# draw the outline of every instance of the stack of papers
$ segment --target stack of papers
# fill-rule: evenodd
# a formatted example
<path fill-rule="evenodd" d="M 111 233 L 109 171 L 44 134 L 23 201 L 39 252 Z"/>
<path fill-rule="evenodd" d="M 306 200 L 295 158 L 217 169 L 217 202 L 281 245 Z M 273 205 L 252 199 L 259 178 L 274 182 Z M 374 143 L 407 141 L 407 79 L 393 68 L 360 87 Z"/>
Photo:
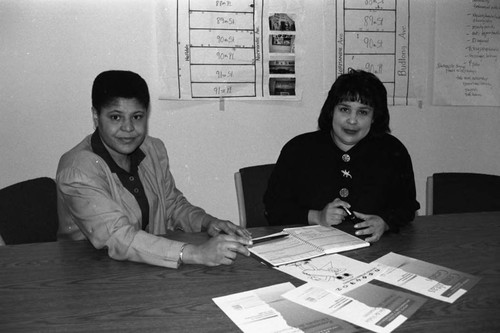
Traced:
<path fill-rule="evenodd" d="M 425 297 L 371 283 L 376 280 L 436 299 L 452 303 L 467 292 L 478 282 L 479 278 L 472 275 L 397 254 L 391 252 L 371 263 L 365 263 L 337 254 L 326 255 L 284 265 L 274 268 L 307 282 L 296 289 L 289 283 L 277 285 L 213 299 L 215 303 L 245 332 L 316 332 L 322 330 L 326 332 L 351 332 L 354 327 L 346 322 L 380 333 L 389 333 L 402 324 L 426 302 Z"/>

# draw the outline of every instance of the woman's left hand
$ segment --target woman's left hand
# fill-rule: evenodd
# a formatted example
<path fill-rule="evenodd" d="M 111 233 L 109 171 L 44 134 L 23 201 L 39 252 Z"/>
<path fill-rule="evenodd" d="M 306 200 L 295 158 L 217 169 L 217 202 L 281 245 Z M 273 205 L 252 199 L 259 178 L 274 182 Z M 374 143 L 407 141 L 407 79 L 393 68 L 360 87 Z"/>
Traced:
<path fill-rule="evenodd" d="M 211 219 L 206 227 L 206 229 L 208 234 L 213 237 L 219 235 L 221 232 L 230 235 L 236 235 L 247 238 L 251 239 L 251 234 L 248 230 L 237 225 L 229 221 L 222 220 L 216 219 Z"/>
<path fill-rule="evenodd" d="M 376 215 L 368 215 L 356 212 L 354 212 L 356 216 L 365 221 L 359 222 L 353 226 L 357 229 L 362 229 L 355 232 L 357 236 L 368 235 L 372 235 L 364 240 L 371 243 L 378 241 L 385 231 L 386 231 L 390 228 L 388 226 L 382 218 Z"/>

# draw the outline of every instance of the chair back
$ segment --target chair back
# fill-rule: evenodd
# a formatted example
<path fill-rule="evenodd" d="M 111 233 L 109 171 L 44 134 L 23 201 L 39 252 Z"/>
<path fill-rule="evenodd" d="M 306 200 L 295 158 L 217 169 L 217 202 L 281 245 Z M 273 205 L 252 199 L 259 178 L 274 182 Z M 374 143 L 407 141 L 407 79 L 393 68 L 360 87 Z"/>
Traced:
<path fill-rule="evenodd" d="M 500 211 L 500 176 L 495 175 L 472 173 L 436 173 L 427 178 L 426 201 L 426 212 L 428 215 L 490 211 Z"/>
<path fill-rule="evenodd" d="M 268 222 L 265 213 L 265 209 L 263 201 L 264 194 L 267 188 L 268 181 L 274 168 L 274 164 L 266 164 L 264 165 L 259 165 L 242 168 L 237 172 L 235 174 L 235 181 L 238 205 L 240 222 L 240 225 L 244 227 L 250 227 L 267 226 Z"/>
<path fill-rule="evenodd" d="M 52 178 L 42 177 L 25 181 L 11 185 L 0 190 L 0 234 L 6 245 L 28 243 L 56 241 L 57 237 L 58 223 L 56 185 Z"/>

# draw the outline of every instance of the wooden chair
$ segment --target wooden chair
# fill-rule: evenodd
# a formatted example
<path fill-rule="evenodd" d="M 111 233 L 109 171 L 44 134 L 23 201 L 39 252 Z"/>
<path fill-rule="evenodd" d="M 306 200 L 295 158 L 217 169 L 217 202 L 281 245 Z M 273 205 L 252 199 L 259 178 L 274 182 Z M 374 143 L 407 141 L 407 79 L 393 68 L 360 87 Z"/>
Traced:
<path fill-rule="evenodd" d="M 500 211 L 500 176 L 474 173 L 462 173 L 446 172 L 444 173 L 436 173 L 427 178 L 426 191 L 426 214 L 429 215 L 489 211 Z"/>
<path fill-rule="evenodd" d="M 267 164 L 263 165 L 259 165 L 242 168 L 234 174 L 239 213 L 240 225 L 244 227 L 268 226 L 268 222 L 265 213 L 265 209 L 263 201 L 263 197 L 266 190 L 268 181 L 274 168 L 274 164 Z"/>
<path fill-rule="evenodd" d="M 11 185 L 0 190 L 0 235 L 6 245 L 28 243 L 57 241 L 58 222 L 57 207 L 56 185 L 54 179 L 46 177 L 32 179 Z"/>

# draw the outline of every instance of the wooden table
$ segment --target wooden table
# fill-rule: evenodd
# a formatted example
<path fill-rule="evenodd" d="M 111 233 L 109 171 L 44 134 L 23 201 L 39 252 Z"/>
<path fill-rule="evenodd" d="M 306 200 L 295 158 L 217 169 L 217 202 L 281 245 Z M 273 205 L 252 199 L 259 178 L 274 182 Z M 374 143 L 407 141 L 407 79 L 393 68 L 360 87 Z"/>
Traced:
<path fill-rule="evenodd" d="M 289 281 L 298 286 L 301 281 L 263 265 L 253 258 L 239 257 L 233 266 L 208 267 L 188 265 L 176 270 L 129 262 L 120 262 L 110 259 L 105 251 L 95 250 L 87 241 L 43 243 L 0 247 L 0 332 L 118 331 L 147 332 L 237 332 L 239 328 L 213 303 L 212 298 Z M 395 332 L 500 332 L 500 212 L 488 213 L 418 217 L 413 223 L 398 234 L 388 234 L 370 247 L 343 253 L 361 261 L 369 262 L 391 251 L 482 277 L 473 289 L 452 304 L 430 299 L 411 318 L 398 328 Z M 174 233 L 170 237 L 182 240 L 203 241 L 207 235 Z M 282 228 L 252 228 L 253 236 L 268 234 Z"/>

